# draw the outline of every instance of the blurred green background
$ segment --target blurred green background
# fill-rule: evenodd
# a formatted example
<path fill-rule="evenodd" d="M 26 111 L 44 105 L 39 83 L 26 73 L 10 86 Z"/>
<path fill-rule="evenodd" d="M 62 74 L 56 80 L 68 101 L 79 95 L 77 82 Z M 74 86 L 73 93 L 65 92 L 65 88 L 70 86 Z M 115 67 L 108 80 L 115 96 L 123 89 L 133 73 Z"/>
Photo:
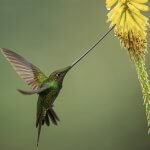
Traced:
<path fill-rule="evenodd" d="M 43 127 L 39 145 L 39 149 L 44 150 L 99 150 L 146 150 L 150 149 L 150 137 L 147 133 L 147 124 L 141 91 L 134 66 L 130 60 L 125 50 L 120 48 L 120 43 L 111 32 L 105 39 L 92 53 L 72 70 L 68 74 L 65 79 L 63 88 L 55 103 L 55 109 L 61 120 L 59 126 Z M 10 48 L 22 55 L 40 68 L 44 72 L 48 75 L 53 71 L 68 65 L 77 58 L 98 39 L 100 35 L 104 34 L 108 30 L 107 17 L 107 11 L 105 7 L 105 1 L 99 0 L 7 0 L 0 0 L 0 47 Z M 0 146 L 0 150 L 32 150 L 36 149 L 37 130 L 35 127 L 35 119 L 37 96 L 22 96 L 15 88 L 28 89 L 28 87 L 18 76 L 1 54 L 0 55 Z M 147 68 L 150 75 L 150 56 L 147 56 Z"/>

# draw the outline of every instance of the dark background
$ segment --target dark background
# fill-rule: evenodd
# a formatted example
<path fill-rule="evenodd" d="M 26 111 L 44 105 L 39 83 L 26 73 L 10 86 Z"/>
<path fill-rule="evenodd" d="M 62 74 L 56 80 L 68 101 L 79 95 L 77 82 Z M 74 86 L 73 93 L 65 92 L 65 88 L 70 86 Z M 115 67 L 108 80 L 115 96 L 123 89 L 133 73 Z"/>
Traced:
<path fill-rule="evenodd" d="M 40 140 L 39 149 L 44 150 L 122 150 L 146 150 L 150 149 L 150 137 L 147 133 L 148 129 L 147 124 L 141 91 L 134 65 L 131 61 L 126 51 L 121 47 L 119 42 L 112 32 L 93 52 L 68 73 L 65 79 L 63 88 L 55 103 L 55 109 L 61 120 L 58 126 L 43 127 Z M 105 1 L 99 0 L 0 0 L 0 47 L 10 48 L 23 56 L 39 67 L 48 75 L 55 70 L 67 66 L 77 58 L 99 38 L 103 34 L 107 31 L 109 26 L 106 22 L 107 18 L 107 11 L 105 7 Z M 1 150 L 32 150 L 36 149 L 37 131 L 35 127 L 35 119 L 37 96 L 22 96 L 15 88 L 28 89 L 28 87 L 18 76 L 1 54 L 0 56 L 0 147 Z M 146 64 L 150 75 L 150 58 L 148 54 Z"/>

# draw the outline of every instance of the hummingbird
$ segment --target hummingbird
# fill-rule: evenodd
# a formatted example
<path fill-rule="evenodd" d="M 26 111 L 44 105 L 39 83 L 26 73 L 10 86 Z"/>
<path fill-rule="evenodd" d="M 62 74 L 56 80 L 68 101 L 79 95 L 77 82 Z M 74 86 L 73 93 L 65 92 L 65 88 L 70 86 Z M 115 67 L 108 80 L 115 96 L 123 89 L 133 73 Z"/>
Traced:
<path fill-rule="evenodd" d="M 0 49 L 2 53 L 5 57 L 10 63 L 14 69 L 23 80 L 28 84 L 31 89 L 32 90 L 27 91 L 19 89 L 17 89 L 20 93 L 24 95 L 28 95 L 37 94 L 38 96 L 37 106 L 36 117 L 36 128 L 38 128 L 37 146 L 38 146 L 40 137 L 41 129 L 41 128 L 45 123 L 48 127 L 52 123 L 56 126 L 60 120 L 57 114 L 55 113 L 53 104 L 59 94 L 59 93 L 62 88 L 64 78 L 69 71 L 95 47 L 101 42 L 104 38 L 113 28 L 113 27 L 103 35 L 98 42 L 97 42 L 80 57 L 70 65 L 61 69 L 59 69 L 53 72 L 48 76 L 47 76 L 37 67 L 20 55 L 11 50 L 4 48 Z"/>

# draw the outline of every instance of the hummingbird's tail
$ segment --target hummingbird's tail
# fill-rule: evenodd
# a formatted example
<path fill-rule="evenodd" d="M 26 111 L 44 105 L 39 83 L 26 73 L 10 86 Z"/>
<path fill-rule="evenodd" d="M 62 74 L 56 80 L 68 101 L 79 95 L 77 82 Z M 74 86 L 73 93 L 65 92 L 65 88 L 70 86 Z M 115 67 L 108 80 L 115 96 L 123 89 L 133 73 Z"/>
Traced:
<path fill-rule="evenodd" d="M 37 116 L 36 127 L 38 127 L 38 131 L 37 146 L 38 146 L 40 136 L 41 130 L 42 125 L 46 124 L 48 127 L 50 125 L 50 121 L 55 125 L 57 125 L 60 120 L 56 113 L 55 112 L 52 107 L 50 108 L 45 112 L 47 113 L 43 113 L 43 112 Z"/>

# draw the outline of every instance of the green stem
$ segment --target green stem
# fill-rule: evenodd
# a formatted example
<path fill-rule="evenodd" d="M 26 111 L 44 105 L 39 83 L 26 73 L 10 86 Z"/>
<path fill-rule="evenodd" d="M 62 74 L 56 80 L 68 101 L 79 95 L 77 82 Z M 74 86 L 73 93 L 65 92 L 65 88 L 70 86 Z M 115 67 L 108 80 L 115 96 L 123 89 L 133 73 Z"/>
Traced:
<path fill-rule="evenodd" d="M 138 76 L 139 81 L 141 85 L 143 95 L 145 108 L 146 110 L 146 114 L 148 123 L 148 127 L 150 127 L 150 86 L 148 76 L 145 65 L 145 59 L 142 57 L 138 57 L 138 59 L 135 55 L 133 59 L 135 64 L 135 65 Z M 148 132 L 149 134 L 150 132 L 150 128 Z"/>

